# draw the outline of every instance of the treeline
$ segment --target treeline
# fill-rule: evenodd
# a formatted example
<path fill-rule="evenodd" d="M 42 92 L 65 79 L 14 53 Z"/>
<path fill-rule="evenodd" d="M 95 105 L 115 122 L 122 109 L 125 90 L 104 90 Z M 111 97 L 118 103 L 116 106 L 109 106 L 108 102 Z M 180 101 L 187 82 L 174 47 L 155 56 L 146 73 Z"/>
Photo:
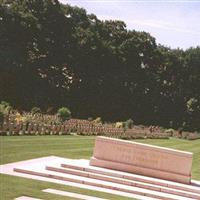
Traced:
<path fill-rule="evenodd" d="M 156 39 L 148 33 L 127 29 L 124 21 L 102 21 L 92 14 L 88 14 L 84 9 L 61 4 L 56 0 L 2 0 L 0 7 L 0 100 L 8 101 L 18 109 L 29 109 L 37 105 L 44 111 L 52 111 L 62 106 L 68 106 L 76 118 L 84 118 L 101 116 L 106 121 L 124 120 L 130 118 L 134 119 L 134 123 L 153 124 L 170 127 L 191 130 L 200 130 L 200 47 L 192 48 L 185 50 L 168 48 L 156 43 Z"/>

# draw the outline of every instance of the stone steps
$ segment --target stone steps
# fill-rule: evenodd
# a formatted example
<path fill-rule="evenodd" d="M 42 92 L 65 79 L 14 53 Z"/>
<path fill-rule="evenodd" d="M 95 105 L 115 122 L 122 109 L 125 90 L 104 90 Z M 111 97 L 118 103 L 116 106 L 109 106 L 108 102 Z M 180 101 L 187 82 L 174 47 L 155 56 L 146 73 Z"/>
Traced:
<path fill-rule="evenodd" d="M 152 184 L 136 181 L 131 180 L 123 178 L 113 177 L 114 176 L 103 175 L 95 173 L 88 172 L 80 170 L 77 170 L 69 168 L 65 168 L 58 166 L 47 166 L 46 169 L 47 170 L 63 173 L 68 174 L 80 176 L 82 177 L 86 177 L 99 180 L 126 185 L 130 186 L 134 186 L 140 188 L 148 189 L 153 191 L 157 191 L 165 193 L 178 195 L 180 196 L 192 198 L 200 200 L 200 196 L 199 194 L 185 191 L 158 185 Z"/>
<path fill-rule="evenodd" d="M 136 181 L 144 183 L 152 184 L 157 186 L 161 186 L 174 189 L 190 192 L 199 194 L 200 197 L 200 185 L 197 187 L 195 183 L 192 183 L 191 185 L 174 182 L 160 179 L 144 176 L 139 175 L 135 174 L 118 171 L 109 169 L 91 166 L 89 164 L 87 160 L 83 160 L 79 163 L 75 163 L 77 162 L 71 163 L 67 163 L 61 164 L 61 167 L 68 169 L 72 169 L 81 171 L 94 173 L 96 174 L 105 175 L 117 178 L 122 178 L 127 180 Z"/>
<path fill-rule="evenodd" d="M 173 194 L 166 193 L 165 191 L 155 191 L 151 189 L 147 189 L 129 185 L 125 185 L 120 183 L 116 183 L 108 181 L 96 179 L 89 177 L 85 177 L 78 175 L 79 174 L 74 175 L 67 173 L 60 172 L 47 170 L 45 169 L 40 169 L 28 167 L 23 167 L 23 166 L 19 168 L 14 168 L 14 171 L 19 173 L 23 173 L 32 175 L 39 176 L 66 181 L 83 184 L 91 186 L 94 186 L 102 188 L 115 190 L 129 193 L 138 195 L 145 196 L 157 199 L 168 200 L 188 200 L 197 199 L 195 198 L 191 198 Z M 114 177 L 110 177 L 110 181 L 112 178 Z M 82 174 L 83 176 L 83 173 L 79 173 Z"/>
<path fill-rule="evenodd" d="M 45 189 L 41 191 L 45 192 L 58 195 L 69 197 L 73 197 L 78 199 L 81 198 L 79 199 L 95 200 L 104 200 L 106 199 L 99 198 L 92 196 L 77 194 L 73 193 L 60 190 L 59 190 L 48 188 L 49 189 Z M 123 196 L 122 193 L 123 192 L 115 191 L 114 195 L 118 195 L 131 198 L 142 200 L 159 200 L 157 199 L 148 197 L 137 195 L 130 194 L 125 192 Z M 105 190 L 107 190 L 103 192 L 108 192 L 108 189 L 103 189 Z M 112 193 L 113 195 L 113 190 Z"/>
<path fill-rule="evenodd" d="M 67 197 L 70 197 L 83 200 L 107 200 L 109 199 L 105 199 L 92 196 L 84 195 L 76 193 L 71 193 L 73 192 L 64 191 L 55 189 L 47 188 L 49 189 L 45 189 L 41 191 L 52 194 L 59 195 Z"/>

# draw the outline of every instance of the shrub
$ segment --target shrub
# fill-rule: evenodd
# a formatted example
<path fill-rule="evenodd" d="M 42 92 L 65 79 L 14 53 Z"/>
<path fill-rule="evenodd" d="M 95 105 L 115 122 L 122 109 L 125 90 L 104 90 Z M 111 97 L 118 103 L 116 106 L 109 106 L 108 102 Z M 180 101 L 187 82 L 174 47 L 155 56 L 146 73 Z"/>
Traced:
<path fill-rule="evenodd" d="M 33 107 L 31 110 L 31 112 L 32 114 L 41 113 L 41 109 L 38 107 Z"/>
<path fill-rule="evenodd" d="M 1 104 L 0 105 L 6 107 L 11 107 L 9 103 L 5 101 L 1 101 Z"/>
<path fill-rule="evenodd" d="M 57 110 L 59 111 L 57 113 L 60 119 L 64 122 L 65 120 L 69 120 L 71 118 L 71 114 L 70 110 L 66 107 L 63 107 Z"/>
<path fill-rule="evenodd" d="M 161 132 L 165 132 L 165 128 L 163 127 L 159 127 Z"/>
<path fill-rule="evenodd" d="M 102 123 L 102 121 L 101 117 L 97 117 L 93 122 L 98 124 L 101 123 Z"/>
<path fill-rule="evenodd" d="M 22 116 L 18 111 L 15 115 L 15 120 L 17 123 L 22 122 L 24 121 L 22 120 L 24 120 Z"/>
<path fill-rule="evenodd" d="M 115 128 L 124 128 L 124 123 L 122 122 L 116 122 L 115 124 Z"/>
<path fill-rule="evenodd" d="M 134 123 L 132 119 L 128 119 L 126 122 L 126 127 L 130 129 L 133 128 Z"/>
<path fill-rule="evenodd" d="M 12 108 L 8 102 L 2 101 L 1 100 L 0 107 L 0 123 L 3 123 L 4 118 L 8 115 L 9 115 L 9 114 L 12 109 Z"/>
<path fill-rule="evenodd" d="M 9 114 L 9 113 L 12 109 L 12 108 L 8 102 L 2 101 L 1 100 L 0 107 L 0 111 L 4 113 L 5 114 Z"/>
<path fill-rule="evenodd" d="M 4 118 L 4 114 L 1 110 L 0 112 L 0 126 L 3 122 Z"/>
<path fill-rule="evenodd" d="M 187 105 L 187 111 L 190 113 L 192 113 L 196 111 L 200 110 L 199 104 L 198 100 L 194 98 L 190 98 L 187 102 L 186 107 Z"/>
<path fill-rule="evenodd" d="M 165 132 L 166 133 L 170 133 L 172 137 L 173 133 L 174 135 L 175 130 L 171 128 L 170 129 L 166 129 Z"/>

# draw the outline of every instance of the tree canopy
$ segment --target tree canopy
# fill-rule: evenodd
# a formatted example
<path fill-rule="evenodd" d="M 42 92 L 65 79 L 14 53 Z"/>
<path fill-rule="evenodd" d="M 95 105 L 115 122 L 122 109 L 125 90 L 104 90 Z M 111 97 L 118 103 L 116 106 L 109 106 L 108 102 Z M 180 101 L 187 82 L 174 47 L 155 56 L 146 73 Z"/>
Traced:
<path fill-rule="evenodd" d="M 200 130 L 200 47 L 191 48 L 184 51 L 180 49 L 172 49 L 156 43 L 156 39 L 148 33 L 127 29 L 124 21 L 112 20 L 101 21 L 93 14 L 89 14 L 82 8 L 59 4 L 58 0 L 0 0 L 0 100 L 6 100 L 19 109 L 30 109 L 35 106 L 39 106 L 42 110 L 46 110 L 50 107 L 57 108 L 63 106 L 68 106 L 75 117 L 85 118 L 101 116 L 104 120 L 111 121 L 132 118 L 135 123 L 148 124 L 154 124 L 176 128 L 182 127 L 191 130 Z"/>

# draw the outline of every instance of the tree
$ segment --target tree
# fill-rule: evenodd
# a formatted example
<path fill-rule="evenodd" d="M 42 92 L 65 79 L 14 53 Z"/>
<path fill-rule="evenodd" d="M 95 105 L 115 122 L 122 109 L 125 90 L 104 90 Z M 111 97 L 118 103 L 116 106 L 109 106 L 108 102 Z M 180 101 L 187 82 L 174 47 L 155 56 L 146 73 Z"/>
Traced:
<path fill-rule="evenodd" d="M 200 80 L 200 47 L 192 48 L 186 50 L 174 49 L 156 44 L 156 40 L 149 33 L 132 30 L 127 30 L 126 25 L 123 21 L 115 20 L 100 21 L 94 14 L 88 14 L 85 9 L 61 4 L 56 0 L 18 0 L 14 1 L 4 0 L 0 7 L 0 55 L 0 98 L 10 102 L 15 107 L 30 110 L 34 105 L 38 105 L 43 111 L 50 107 L 55 109 L 68 104 L 76 118 L 85 118 L 99 116 L 108 121 L 123 121 L 134 116 L 134 123 L 151 124 L 166 126 L 176 128 L 183 127 L 188 130 L 200 130 L 199 124 Z"/>
<path fill-rule="evenodd" d="M 0 8 L 1 20 L 0 24 L 1 28 L 1 46 L 0 51 L 4 56 L 1 57 L 1 75 L 2 86 L 1 90 L 8 100 L 16 105 L 20 105 L 24 104 L 30 107 L 35 104 L 40 105 L 44 107 L 45 101 L 49 104 L 55 104 L 56 96 L 60 99 L 65 98 L 60 94 L 63 92 L 63 88 L 68 88 L 70 84 L 70 71 L 68 70 L 68 66 L 71 46 L 70 42 L 72 37 L 72 30 L 73 28 L 69 19 L 63 13 L 58 1 L 51 1 L 47 0 L 43 1 L 35 0 L 31 1 L 25 0 L 17 0 L 15 1 L 4 1 Z M 5 80 L 9 78 L 13 82 Z"/>

